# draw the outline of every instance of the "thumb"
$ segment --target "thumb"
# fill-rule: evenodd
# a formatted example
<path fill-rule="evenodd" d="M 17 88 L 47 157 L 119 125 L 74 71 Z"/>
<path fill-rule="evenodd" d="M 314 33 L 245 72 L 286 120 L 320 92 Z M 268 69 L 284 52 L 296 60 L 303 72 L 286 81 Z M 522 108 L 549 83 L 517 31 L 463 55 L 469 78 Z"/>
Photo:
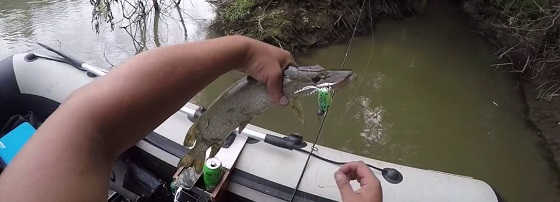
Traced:
<path fill-rule="evenodd" d="M 349 197 L 350 195 L 354 194 L 354 192 L 349 182 L 349 180 L 345 174 L 339 171 L 335 172 L 335 179 L 336 183 L 341 195 L 342 200 L 345 201 L 345 198 Z"/>
<path fill-rule="evenodd" d="M 266 83 L 267 87 L 267 91 L 269 95 L 273 101 L 275 103 L 283 105 L 287 105 L 288 104 L 288 100 L 285 96 L 284 97 L 282 92 L 283 88 L 283 81 L 281 72 L 276 74 L 273 74 L 267 78 L 267 82 Z"/>

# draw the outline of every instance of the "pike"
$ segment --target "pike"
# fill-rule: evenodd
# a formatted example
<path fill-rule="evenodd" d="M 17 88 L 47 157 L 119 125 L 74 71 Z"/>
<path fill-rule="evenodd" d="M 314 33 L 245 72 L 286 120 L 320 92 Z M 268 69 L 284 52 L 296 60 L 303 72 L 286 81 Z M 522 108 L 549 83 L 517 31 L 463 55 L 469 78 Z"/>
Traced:
<path fill-rule="evenodd" d="M 181 180 L 191 188 L 201 174 L 207 151 L 209 147 L 211 150 L 209 157 L 214 157 L 228 135 L 238 127 L 241 132 L 247 124 L 254 118 L 267 110 L 273 105 L 271 100 L 267 93 L 266 85 L 258 82 L 250 77 L 245 77 L 236 82 L 221 94 L 195 122 L 190 128 L 187 133 L 183 145 L 191 150 L 181 160 L 178 167 L 186 167 L 184 171 L 188 179 Z M 348 70 L 328 70 L 318 65 L 313 66 L 301 66 L 297 67 L 291 66 L 287 67 L 284 71 L 283 82 L 283 91 L 285 96 L 290 100 L 301 94 L 308 93 L 314 89 L 309 87 L 324 87 L 335 88 L 340 86 L 352 77 L 352 71 Z"/>

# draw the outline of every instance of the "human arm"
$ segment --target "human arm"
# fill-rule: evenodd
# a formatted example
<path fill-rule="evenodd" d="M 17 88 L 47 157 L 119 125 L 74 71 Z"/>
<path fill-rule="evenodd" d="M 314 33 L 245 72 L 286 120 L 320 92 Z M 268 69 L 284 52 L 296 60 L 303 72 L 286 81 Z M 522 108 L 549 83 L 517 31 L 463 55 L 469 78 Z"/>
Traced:
<path fill-rule="evenodd" d="M 359 161 L 360 162 L 352 162 L 345 164 L 335 172 L 335 180 L 338 187 L 341 195 L 342 201 L 347 202 L 382 202 L 382 195 L 381 186 L 379 181 L 373 174 L 369 168 L 363 162 Z M 352 188 L 349 182 L 352 180 L 357 180 L 360 184 L 360 188 L 355 191 Z"/>
<path fill-rule="evenodd" d="M 0 195 L 4 201 L 100 201 L 105 200 L 111 166 L 116 157 L 151 131 L 182 106 L 193 96 L 208 84 L 224 73 L 234 69 L 246 72 L 258 80 L 266 83 L 273 100 L 279 102 L 281 95 L 281 78 L 282 68 L 292 61 L 290 54 L 283 50 L 245 37 L 233 36 L 154 49 L 134 57 L 110 73 L 76 91 L 49 117 L 0 176 Z"/>

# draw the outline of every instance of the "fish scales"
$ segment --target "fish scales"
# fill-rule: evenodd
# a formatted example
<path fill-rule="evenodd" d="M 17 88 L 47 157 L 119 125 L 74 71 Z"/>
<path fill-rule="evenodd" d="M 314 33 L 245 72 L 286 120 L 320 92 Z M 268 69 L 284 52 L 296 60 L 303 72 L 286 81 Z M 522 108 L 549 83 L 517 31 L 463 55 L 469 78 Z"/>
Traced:
<path fill-rule="evenodd" d="M 205 158 L 207 149 L 211 148 L 210 157 L 213 157 L 221 146 L 228 135 L 238 127 L 243 128 L 254 118 L 263 113 L 273 105 L 271 100 L 267 93 L 267 88 L 265 84 L 260 83 L 249 77 L 245 77 L 236 82 L 222 93 L 195 122 L 188 131 L 183 145 L 191 150 L 181 160 L 178 166 L 191 167 L 195 169 L 187 169 L 187 172 L 196 172 L 186 175 L 191 177 L 200 176 Z M 337 84 L 342 84 L 352 76 L 352 71 L 346 70 L 328 70 L 320 66 L 316 65 L 312 66 L 289 67 L 284 70 L 283 83 L 283 91 L 285 96 L 290 100 L 300 95 L 299 90 L 307 86 L 312 86 L 323 85 L 328 83 Z M 196 179 L 189 179 L 187 184 L 193 185 Z"/>

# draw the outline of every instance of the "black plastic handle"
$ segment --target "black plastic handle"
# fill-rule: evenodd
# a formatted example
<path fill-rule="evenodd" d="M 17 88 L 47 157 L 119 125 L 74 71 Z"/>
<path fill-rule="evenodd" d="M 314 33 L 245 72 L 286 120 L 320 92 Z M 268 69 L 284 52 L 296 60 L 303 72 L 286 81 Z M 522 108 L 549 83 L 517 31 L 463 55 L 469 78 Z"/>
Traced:
<path fill-rule="evenodd" d="M 307 145 L 303 140 L 301 136 L 293 134 L 285 137 L 280 137 L 268 134 L 266 134 L 264 141 L 264 142 L 280 147 L 291 150 L 304 147 Z"/>

